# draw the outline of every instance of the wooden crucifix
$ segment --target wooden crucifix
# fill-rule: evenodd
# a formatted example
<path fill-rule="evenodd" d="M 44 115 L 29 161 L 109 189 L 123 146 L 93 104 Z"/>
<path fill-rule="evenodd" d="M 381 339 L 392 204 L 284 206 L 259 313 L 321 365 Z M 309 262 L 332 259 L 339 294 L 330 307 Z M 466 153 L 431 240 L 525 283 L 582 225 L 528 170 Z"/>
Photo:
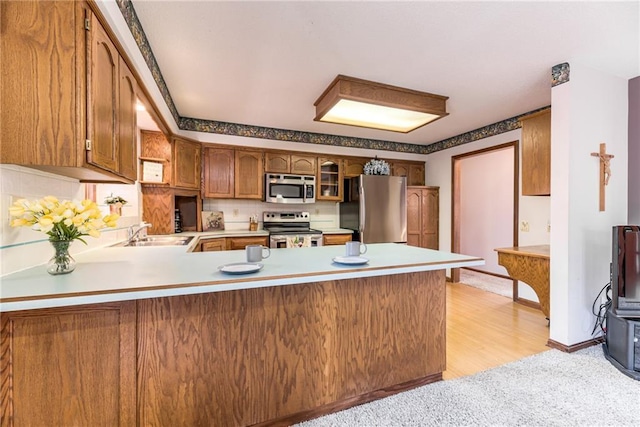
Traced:
<path fill-rule="evenodd" d="M 615 156 L 606 153 L 606 143 L 601 143 L 599 147 L 599 153 L 591 153 L 591 156 L 599 157 L 600 163 L 600 167 L 599 171 L 600 175 L 599 192 L 599 210 L 604 212 L 605 208 L 605 187 L 608 183 L 611 176 L 610 161 Z"/>

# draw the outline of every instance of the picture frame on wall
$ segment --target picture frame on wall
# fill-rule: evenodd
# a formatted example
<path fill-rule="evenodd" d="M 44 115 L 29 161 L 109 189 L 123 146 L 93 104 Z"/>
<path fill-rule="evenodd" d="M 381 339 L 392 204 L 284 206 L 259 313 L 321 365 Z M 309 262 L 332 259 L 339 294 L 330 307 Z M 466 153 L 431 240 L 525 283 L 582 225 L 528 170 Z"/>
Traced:
<path fill-rule="evenodd" d="M 202 211 L 202 215 L 203 231 L 221 231 L 225 229 L 224 220 L 224 213 L 221 211 Z"/>

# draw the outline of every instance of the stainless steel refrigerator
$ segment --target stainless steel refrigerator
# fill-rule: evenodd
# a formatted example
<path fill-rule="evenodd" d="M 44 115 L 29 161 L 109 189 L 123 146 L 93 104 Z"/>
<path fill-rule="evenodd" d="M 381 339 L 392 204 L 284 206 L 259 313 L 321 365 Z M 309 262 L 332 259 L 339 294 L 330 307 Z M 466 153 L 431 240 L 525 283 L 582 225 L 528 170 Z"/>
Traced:
<path fill-rule="evenodd" d="M 340 203 L 340 228 L 355 230 L 354 238 L 366 243 L 407 243 L 407 219 L 406 178 L 394 176 L 368 175 L 361 175 L 345 182 L 345 202 Z"/>

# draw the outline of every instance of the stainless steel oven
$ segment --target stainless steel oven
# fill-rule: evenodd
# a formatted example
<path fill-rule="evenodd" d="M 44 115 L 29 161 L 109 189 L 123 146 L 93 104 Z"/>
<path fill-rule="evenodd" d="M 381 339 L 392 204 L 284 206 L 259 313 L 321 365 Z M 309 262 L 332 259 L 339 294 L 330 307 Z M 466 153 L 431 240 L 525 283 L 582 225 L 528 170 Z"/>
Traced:
<path fill-rule="evenodd" d="M 265 202 L 272 203 L 305 204 L 303 203 L 315 203 L 316 186 L 315 183 L 315 176 L 293 175 L 283 175 L 266 173 L 265 176 Z"/>
<path fill-rule="evenodd" d="M 309 216 L 309 212 L 263 212 L 263 228 L 269 232 L 270 248 L 315 247 L 322 246 L 323 240 L 321 231 L 310 228 Z"/>

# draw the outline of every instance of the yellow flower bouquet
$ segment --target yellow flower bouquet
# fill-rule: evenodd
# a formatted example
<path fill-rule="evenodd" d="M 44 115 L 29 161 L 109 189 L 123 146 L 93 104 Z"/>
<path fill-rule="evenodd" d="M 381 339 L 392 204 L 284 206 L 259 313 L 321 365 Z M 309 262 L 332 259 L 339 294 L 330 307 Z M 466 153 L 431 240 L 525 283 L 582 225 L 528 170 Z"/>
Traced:
<path fill-rule="evenodd" d="M 74 201 L 60 201 L 51 195 L 39 200 L 31 202 L 25 199 L 16 200 L 10 208 L 11 227 L 29 226 L 34 230 L 46 233 L 56 252 L 55 256 L 48 262 L 47 271 L 51 274 L 61 274 L 70 273 L 75 267 L 75 262 L 68 252 L 69 244 L 74 240 L 79 240 L 86 244 L 82 236 L 100 237 L 100 229 L 107 227 L 115 227 L 120 215 L 112 214 L 103 216 L 97 204 L 87 199 L 80 202 Z"/>
<path fill-rule="evenodd" d="M 34 230 L 41 231 L 49 235 L 49 241 L 73 240 L 77 239 L 86 244 L 82 236 L 100 237 L 100 229 L 107 227 L 115 227 L 119 215 L 110 214 L 103 217 L 97 203 L 87 199 L 81 202 L 73 201 L 60 201 L 51 195 L 40 200 L 31 202 L 24 199 L 17 200 L 10 208 L 11 227 L 29 226 Z"/>

